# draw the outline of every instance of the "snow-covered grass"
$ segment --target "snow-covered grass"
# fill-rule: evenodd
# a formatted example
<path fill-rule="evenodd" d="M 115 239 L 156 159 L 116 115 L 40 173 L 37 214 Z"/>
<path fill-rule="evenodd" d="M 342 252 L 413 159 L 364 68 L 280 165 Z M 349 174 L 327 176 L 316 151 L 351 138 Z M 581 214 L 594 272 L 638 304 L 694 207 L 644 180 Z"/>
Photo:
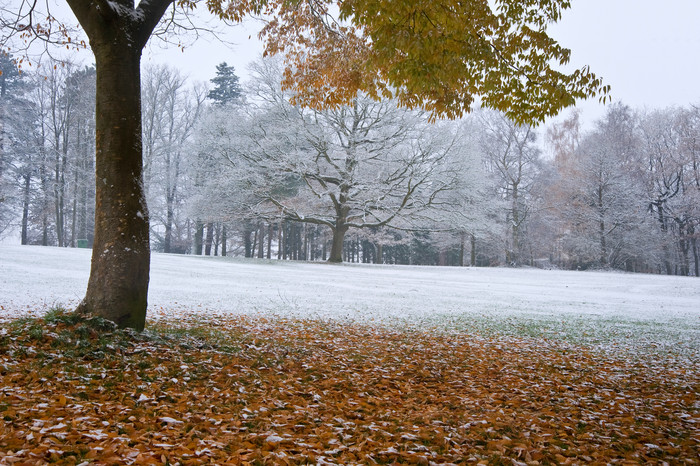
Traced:
<path fill-rule="evenodd" d="M 691 359 L 700 354 L 700 280 L 694 278 L 600 272 L 577 272 L 530 269 L 421 267 L 413 266 L 339 265 L 154 254 L 152 258 L 151 281 L 149 295 L 149 318 L 175 320 L 182 317 L 200 316 L 206 320 L 227 314 L 238 314 L 320 319 L 346 320 L 365 324 L 433 328 L 437 331 L 465 331 L 488 335 L 503 335 L 565 341 L 588 346 L 682 354 Z M 59 304 L 68 307 L 76 305 L 85 292 L 90 260 L 90 250 L 0 245 L 0 319 L 40 314 Z"/>

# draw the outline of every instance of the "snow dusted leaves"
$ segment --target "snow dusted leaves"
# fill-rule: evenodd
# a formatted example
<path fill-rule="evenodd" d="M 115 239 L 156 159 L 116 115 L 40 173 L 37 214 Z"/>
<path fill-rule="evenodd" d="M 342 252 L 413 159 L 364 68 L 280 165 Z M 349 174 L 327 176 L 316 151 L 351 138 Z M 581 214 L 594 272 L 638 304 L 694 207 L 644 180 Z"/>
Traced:
<path fill-rule="evenodd" d="M 0 336 L 0 432 L 0 464 L 31 461 L 156 463 L 255 462 L 286 464 L 410 463 L 415 464 L 496 461 L 512 463 L 691 462 L 697 458 L 698 430 L 697 392 L 700 387 L 697 366 L 681 367 L 669 355 L 642 364 L 633 358 L 623 359 L 577 347 L 511 338 L 484 339 L 471 335 L 379 329 L 365 326 L 312 321 L 238 318 L 182 322 L 189 337 L 168 338 L 155 336 L 184 330 L 160 323 L 156 333 L 141 335 L 119 331 L 107 334 L 90 331 L 89 325 L 60 316 L 49 324 L 30 321 L 16 323 Z"/>

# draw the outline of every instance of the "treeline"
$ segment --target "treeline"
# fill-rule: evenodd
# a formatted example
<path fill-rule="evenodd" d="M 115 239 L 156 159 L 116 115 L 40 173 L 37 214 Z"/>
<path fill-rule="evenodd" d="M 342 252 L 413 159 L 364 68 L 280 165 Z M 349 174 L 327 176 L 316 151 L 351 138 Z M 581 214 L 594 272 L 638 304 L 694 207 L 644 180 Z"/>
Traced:
<path fill-rule="evenodd" d="M 240 256 L 284 260 L 337 261 L 396 264 L 554 267 L 572 269 L 609 268 L 629 271 L 699 276 L 700 180 L 700 108 L 693 106 L 641 112 L 620 104 L 611 105 L 592 130 L 583 133 L 576 112 L 543 135 L 551 154 L 544 156 L 534 128 L 516 125 L 499 113 L 480 110 L 462 120 L 430 122 L 430 115 L 360 96 L 350 106 L 323 110 L 304 109 L 290 104 L 290 94 L 280 88 L 280 66 L 270 60 L 253 63 L 250 82 L 241 86 L 232 67 L 220 64 L 210 86 L 190 82 L 175 69 L 161 66 L 143 70 L 144 173 L 154 251 L 178 253 Z M 10 56 L 2 56 L 0 125 L 0 230 L 19 232 L 21 243 L 76 247 L 92 245 L 94 206 L 94 68 L 48 64 L 39 72 L 18 74 Z"/>

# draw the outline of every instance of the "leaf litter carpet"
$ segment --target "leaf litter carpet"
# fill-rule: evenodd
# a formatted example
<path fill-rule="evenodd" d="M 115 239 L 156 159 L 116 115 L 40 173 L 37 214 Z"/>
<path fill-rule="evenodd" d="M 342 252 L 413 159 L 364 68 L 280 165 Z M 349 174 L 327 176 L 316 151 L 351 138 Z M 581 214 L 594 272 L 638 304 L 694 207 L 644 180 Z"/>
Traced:
<path fill-rule="evenodd" d="M 333 321 L 248 317 L 150 322 L 144 334 L 115 330 L 107 322 L 54 312 L 44 318 L 0 322 L 0 464 L 457 464 L 697 464 L 700 456 L 700 378 L 697 364 L 669 353 L 631 356 L 546 340 L 378 327 Z"/>

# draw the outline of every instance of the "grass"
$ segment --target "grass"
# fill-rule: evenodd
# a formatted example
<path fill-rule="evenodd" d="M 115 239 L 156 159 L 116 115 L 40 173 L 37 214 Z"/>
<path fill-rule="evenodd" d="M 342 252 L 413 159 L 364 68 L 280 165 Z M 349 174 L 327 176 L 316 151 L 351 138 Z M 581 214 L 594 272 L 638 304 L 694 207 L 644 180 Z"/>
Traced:
<path fill-rule="evenodd" d="M 414 328 L 431 328 L 437 331 L 477 334 L 488 338 L 499 337 L 529 338 L 540 341 L 561 342 L 588 348 L 596 348 L 628 355 L 643 356 L 653 356 L 661 354 L 687 361 L 696 361 L 700 359 L 700 322 L 690 322 L 685 319 L 662 322 L 626 319 L 613 316 L 607 317 L 584 315 L 529 315 L 503 317 L 486 315 L 482 316 L 466 315 L 438 315 L 417 321 L 408 321 L 403 325 Z"/>

